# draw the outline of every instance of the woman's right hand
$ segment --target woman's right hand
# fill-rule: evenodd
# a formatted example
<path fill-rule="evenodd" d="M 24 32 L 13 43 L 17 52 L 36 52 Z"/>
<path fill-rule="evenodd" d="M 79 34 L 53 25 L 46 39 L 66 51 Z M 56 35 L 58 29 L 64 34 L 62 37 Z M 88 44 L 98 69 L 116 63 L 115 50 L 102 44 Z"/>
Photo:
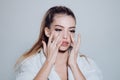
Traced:
<path fill-rule="evenodd" d="M 43 50 L 45 54 L 46 58 L 46 60 L 42 67 L 34 79 L 35 80 L 48 80 L 48 77 L 53 66 L 56 60 L 56 57 L 58 53 L 59 48 L 61 44 L 62 34 L 58 34 L 56 38 L 55 37 L 53 41 L 54 32 L 52 32 L 49 38 L 48 43 L 47 45 L 44 41 L 42 41 L 43 45 Z"/>
<path fill-rule="evenodd" d="M 45 41 L 42 41 L 43 45 L 43 50 L 45 54 L 46 58 L 46 61 L 49 61 L 47 62 L 53 65 L 55 63 L 58 52 L 60 46 L 62 42 L 62 32 L 61 34 L 59 33 L 57 37 L 53 40 L 54 31 L 53 31 L 50 36 L 48 42 L 48 44 L 45 43 Z"/>

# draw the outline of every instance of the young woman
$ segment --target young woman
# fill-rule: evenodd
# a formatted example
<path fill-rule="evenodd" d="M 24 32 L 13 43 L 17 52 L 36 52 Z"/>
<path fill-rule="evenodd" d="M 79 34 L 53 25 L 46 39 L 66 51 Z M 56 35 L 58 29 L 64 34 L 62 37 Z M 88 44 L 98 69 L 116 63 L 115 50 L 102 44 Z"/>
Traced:
<path fill-rule="evenodd" d="M 79 52 L 80 39 L 80 35 L 78 35 L 77 40 L 77 41 L 74 40 L 76 24 L 76 19 L 73 12 L 68 8 L 64 6 L 55 6 L 51 8 L 46 12 L 46 13 L 41 24 L 41 26 L 39 38 L 38 40 L 31 49 L 22 56 L 19 60 L 16 67 L 16 80 L 102 80 L 101 72 L 100 71 L 97 67 L 93 60 L 83 55 L 80 55 Z"/>

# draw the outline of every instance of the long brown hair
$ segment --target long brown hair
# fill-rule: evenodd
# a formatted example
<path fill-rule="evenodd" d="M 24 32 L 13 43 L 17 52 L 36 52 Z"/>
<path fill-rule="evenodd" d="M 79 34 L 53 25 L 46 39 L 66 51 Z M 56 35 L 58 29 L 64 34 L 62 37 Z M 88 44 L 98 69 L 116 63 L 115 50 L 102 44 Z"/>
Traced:
<path fill-rule="evenodd" d="M 46 42 L 46 45 L 48 41 L 48 37 L 46 36 L 44 31 L 45 27 L 51 28 L 50 27 L 50 26 L 53 21 L 54 16 L 57 14 L 65 14 L 73 17 L 75 20 L 76 22 L 76 19 L 73 12 L 68 8 L 64 6 L 55 6 L 51 8 L 46 12 L 46 13 L 43 18 L 40 28 L 40 32 L 38 40 L 29 51 L 28 51 L 21 56 L 20 59 L 18 59 L 17 63 L 20 62 L 25 59 L 39 52 L 41 51 L 39 50 L 41 50 L 43 46 L 42 45 L 42 40 Z"/>

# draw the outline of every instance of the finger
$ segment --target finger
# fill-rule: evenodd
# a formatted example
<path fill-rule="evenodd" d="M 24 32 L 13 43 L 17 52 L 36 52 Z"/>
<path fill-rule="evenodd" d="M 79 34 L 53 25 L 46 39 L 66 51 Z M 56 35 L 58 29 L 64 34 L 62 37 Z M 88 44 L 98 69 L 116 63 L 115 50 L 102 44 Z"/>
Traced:
<path fill-rule="evenodd" d="M 71 42 L 71 46 L 73 47 L 75 43 L 74 40 L 73 35 L 72 37 L 72 33 L 70 36 Z"/>
<path fill-rule="evenodd" d="M 74 39 L 72 35 L 71 33 L 70 38 L 72 42 L 73 43 L 74 43 Z"/>
<path fill-rule="evenodd" d="M 53 44 L 58 45 L 56 44 L 62 40 L 62 35 L 64 34 L 60 33 L 59 33 L 58 37 L 53 41 Z"/>
<path fill-rule="evenodd" d="M 46 45 L 45 41 L 42 41 L 43 46 L 43 50 L 46 56 L 47 56 L 46 51 Z"/>
<path fill-rule="evenodd" d="M 51 44 L 54 32 L 55 31 L 53 31 L 50 36 L 48 42 L 48 46 Z"/>
<path fill-rule="evenodd" d="M 80 38 L 80 34 L 78 34 L 77 44 L 78 42 L 77 47 L 81 46 L 80 45 L 80 41 L 81 39 Z"/>
<path fill-rule="evenodd" d="M 57 45 L 57 50 L 59 48 L 62 43 L 62 39 Z"/>
<path fill-rule="evenodd" d="M 81 41 L 80 36 L 80 34 L 78 34 L 77 42 L 76 46 L 76 50 L 79 51 L 80 45 L 80 39 Z"/>
<path fill-rule="evenodd" d="M 55 52 L 57 52 L 53 55 L 57 55 L 58 51 L 59 48 L 62 43 L 62 33 L 59 33 L 58 36 L 53 42 L 51 46 L 55 48 Z"/>

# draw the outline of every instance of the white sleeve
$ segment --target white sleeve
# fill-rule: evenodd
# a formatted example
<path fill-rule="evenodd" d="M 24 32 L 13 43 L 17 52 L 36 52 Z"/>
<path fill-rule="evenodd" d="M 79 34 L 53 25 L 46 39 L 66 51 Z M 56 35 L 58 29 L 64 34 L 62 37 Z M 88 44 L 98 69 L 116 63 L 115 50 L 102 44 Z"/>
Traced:
<path fill-rule="evenodd" d="M 35 69 L 34 63 L 33 65 L 30 61 L 26 61 L 25 63 L 18 65 L 20 66 L 16 69 L 15 73 L 16 71 L 16 80 L 33 80 L 36 74 Z"/>
<path fill-rule="evenodd" d="M 101 71 L 93 60 L 89 58 L 87 58 L 88 60 L 89 69 L 86 73 L 86 80 L 103 80 L 103 77 Z"/>

